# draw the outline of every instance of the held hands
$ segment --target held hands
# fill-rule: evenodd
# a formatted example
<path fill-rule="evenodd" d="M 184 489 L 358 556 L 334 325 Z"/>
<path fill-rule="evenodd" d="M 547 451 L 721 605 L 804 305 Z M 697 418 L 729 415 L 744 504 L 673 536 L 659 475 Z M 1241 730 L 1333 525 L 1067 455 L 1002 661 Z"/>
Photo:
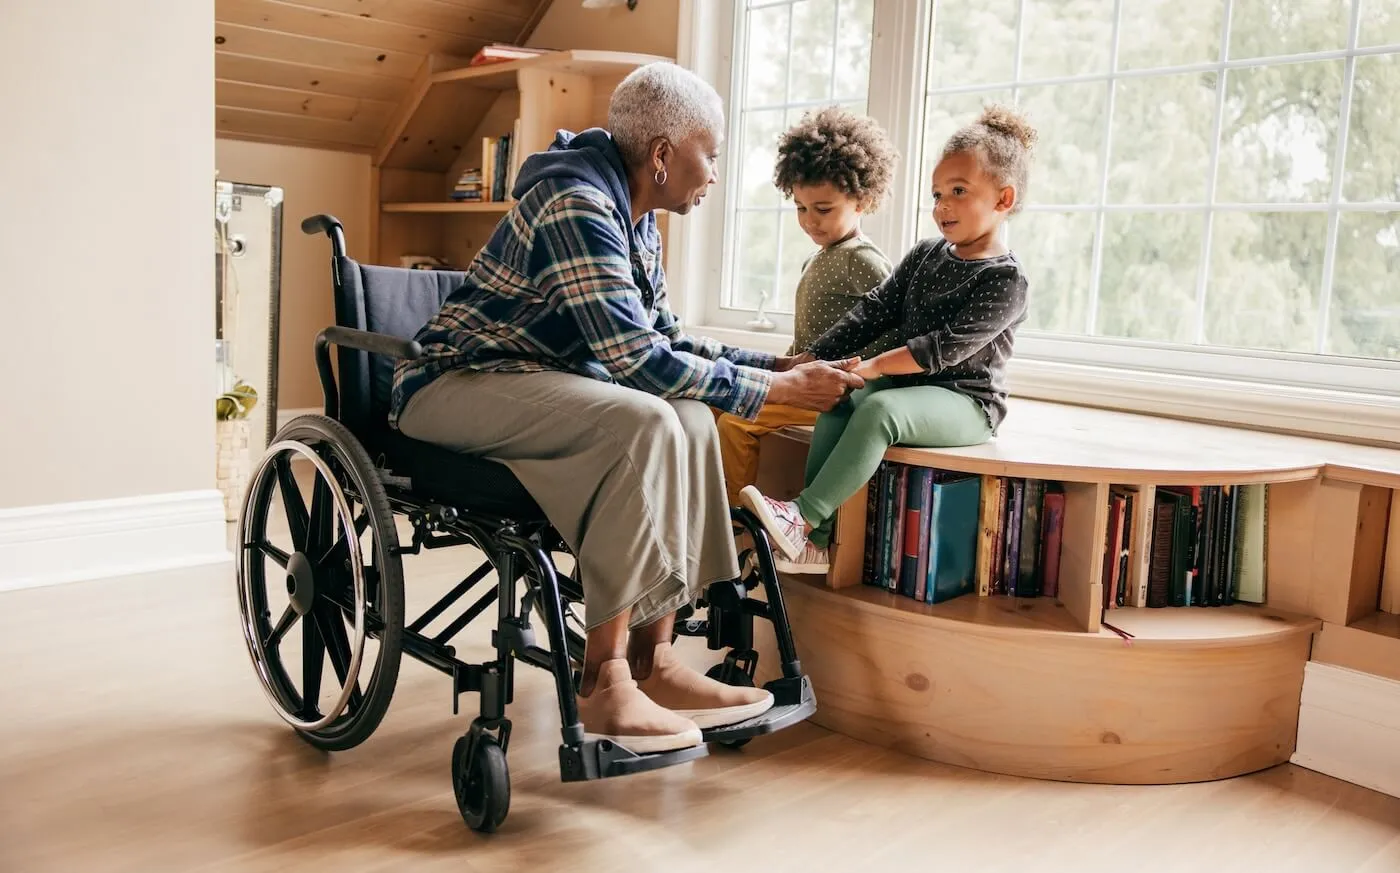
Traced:
<path fill-rule="evenodd" d="M 850 391 L 864 386 L 864 379 L 854 371 L 860 363 L 860 358 L 851 358 L 839 361 L 829 362 L 811 360 L 793 365 L 788 370 L 776 370 L 768 397 L 769 402 L 824 412 L 830 410 Z"/>

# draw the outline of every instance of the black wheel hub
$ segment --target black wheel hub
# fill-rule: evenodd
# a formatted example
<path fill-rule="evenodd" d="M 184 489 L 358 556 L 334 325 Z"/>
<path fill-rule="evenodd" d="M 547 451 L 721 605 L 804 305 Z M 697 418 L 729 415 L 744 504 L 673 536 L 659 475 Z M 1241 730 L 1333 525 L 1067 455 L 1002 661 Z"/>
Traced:
<path fill-rule="evenodd" d="M 316 591 L 314 568 L 305 554 L 298 551 L 290 556 L 286 570 L 286 584 L 291 606 L 298 615 L 305 616 L 310 612 L 314 603 Z"/>

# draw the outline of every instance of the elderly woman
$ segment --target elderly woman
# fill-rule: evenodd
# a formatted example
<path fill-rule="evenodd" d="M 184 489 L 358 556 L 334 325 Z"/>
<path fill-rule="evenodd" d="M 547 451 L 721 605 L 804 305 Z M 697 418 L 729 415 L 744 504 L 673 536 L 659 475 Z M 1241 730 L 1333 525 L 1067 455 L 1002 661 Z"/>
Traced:
<path fill-rule="evenodd" d="M 638 752 L 668 751 L 701 743 L 701 729 L 753 718 L 773 704 L 768 691 L 718 684 L 681 664 L 670 650 L 674 613 L 711 583 L 739 575 L 711 406 L 750 419 L 766 401 L 826 411 L 860 381 L 847 363 L 806 362 L 742 350 L 684 335 L 667 302 L 654 209 L 687 214 L 713 185 L 723 129 L 722 101 L 707 83 L 679 66 L 657 63 L 633 71 L 612 94 L 607 130 L 560 131 L 551 148 L 524 161 L 513 193 L 518 201 L 468 269 L 468 278 L 417 336 L 426 357 L 398 366 L 390 423 L 410 437 L 500 461 L 518 476 L 575 554 L 585 595 L 587 638 L 579 698 L 579 715 L 589 735 L 613 739 Z"/>

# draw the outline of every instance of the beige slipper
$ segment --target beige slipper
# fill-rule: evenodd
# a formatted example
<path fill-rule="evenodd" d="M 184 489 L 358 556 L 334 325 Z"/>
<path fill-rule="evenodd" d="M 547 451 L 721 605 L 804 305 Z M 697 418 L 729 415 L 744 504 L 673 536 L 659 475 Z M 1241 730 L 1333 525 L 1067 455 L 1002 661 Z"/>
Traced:
<path fill-rule="evenodd" d="M 694 722 L 655 703 L 639 689 L 637 681 L 633 680 L 626 659 L 615 659 L 604 662 L 600 667 L 596 684 L 590 696 L 577 696 L 579 717 L 585 729 L 585 738 L 610 740 L 638 754 L 646 754 L 684 749 L 700 745 L 702 741 L 700 729 Z"/>
<path fill-rule="evenodd" d="M 773 706 L 773 695 L 765 689 L 733 686 L 710 679 L 682 663 L 676 655 L 670 643 L 660 643 L 655 647 L 652 672 L 647 678 L 638 682 L 638 686 L 650 699 L 672 711 L 691 720 L 702 730 L 742 722 L 762 714 Z"/>

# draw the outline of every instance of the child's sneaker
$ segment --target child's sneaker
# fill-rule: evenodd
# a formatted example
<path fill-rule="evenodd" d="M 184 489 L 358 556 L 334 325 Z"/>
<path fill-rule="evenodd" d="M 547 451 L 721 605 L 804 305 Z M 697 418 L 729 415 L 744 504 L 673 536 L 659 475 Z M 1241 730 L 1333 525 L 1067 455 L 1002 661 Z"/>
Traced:
<path fill-rule="evenodd" d="M 780 557 L 775 559 L 775 566 L 778 571 L 791 574 L 826 574 L 829 569 L 828 549 L 816 547 L 812 542 L 807 542 L 800 555 L 794 560 L 786 560 Z"/>
<path fill-rule="evenodd" d="M 755 515 L 783 554 L 790 561 L 797 559 L 807 544 L 804 520 L 795 502 L 774 500 L 761 494 L 755 486 L 745 486 L 740 495 L 741 500 Z"/>

